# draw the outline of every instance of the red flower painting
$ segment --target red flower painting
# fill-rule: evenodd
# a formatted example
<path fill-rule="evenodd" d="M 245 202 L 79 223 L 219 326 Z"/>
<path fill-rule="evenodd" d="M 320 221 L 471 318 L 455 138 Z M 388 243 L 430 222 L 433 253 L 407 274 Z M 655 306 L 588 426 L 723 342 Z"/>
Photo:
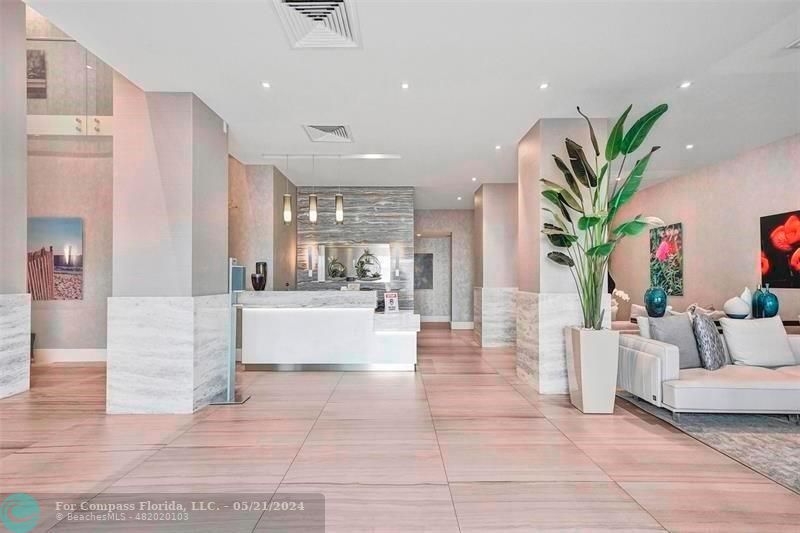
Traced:
<path fill-rule="evenodd" d="M 762 276 L 762 283 L 775 288 L 800 288 L 800 211 L 791 212 L 768 216 L 761 218 L 761 247 L 760 268 Z"/>

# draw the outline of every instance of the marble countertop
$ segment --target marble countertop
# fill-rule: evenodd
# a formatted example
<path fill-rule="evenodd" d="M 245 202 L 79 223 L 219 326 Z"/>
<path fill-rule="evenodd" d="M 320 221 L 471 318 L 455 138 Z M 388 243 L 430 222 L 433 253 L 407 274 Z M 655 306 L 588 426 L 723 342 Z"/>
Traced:
<path fill-rule="evenodd" d="M 242 291 L 237 293 L 237 304 L 244 307 L 293 308 L 322 308 L 326 307 L 341 308 L 367 308 L 374 309 L 377 304 L 377 291 Z"/>
<path fill-rule="evenodd" d="M 400 311 L 395 313 L 375 313 L 374 322 L 374 331 L 378 333 L 383 332 L 416 332 L 420 331 L 420 315 L 414 314 L 413 311 Z"/>

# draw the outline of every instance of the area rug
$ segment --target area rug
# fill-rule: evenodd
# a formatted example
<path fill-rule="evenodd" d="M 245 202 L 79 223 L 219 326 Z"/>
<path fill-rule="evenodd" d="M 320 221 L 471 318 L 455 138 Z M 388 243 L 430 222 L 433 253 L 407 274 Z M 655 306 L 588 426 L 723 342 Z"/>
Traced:
<path fill-rule="evenodd" d="M 800 494 L 800 426 L 784 416 L 739 414 L 704 414 L 682 413 L 678 422 L 674 421 L 671 414 L 668 410 L 656 407 L 627 393 L 619 393 L 618 397 L 672 425 L 687 434 L 771 479 Z"/>

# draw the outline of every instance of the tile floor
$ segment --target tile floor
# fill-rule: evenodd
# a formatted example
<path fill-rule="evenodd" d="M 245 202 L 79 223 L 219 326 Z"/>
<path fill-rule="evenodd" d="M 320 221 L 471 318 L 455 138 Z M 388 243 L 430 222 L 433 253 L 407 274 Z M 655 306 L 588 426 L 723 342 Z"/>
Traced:
<path fill-rule="evenodd" d="M 476 348 L 471 333 L 428 328 L 420 333 L 418 373 L 240 373 L 240 388 L 252 398 L 242 406 L 213 406 L 188 416 L 105 415 L 103 365 L 52 365 L 34 368 L 32 391 L 0 402 L 0 491 L 67 492 L 98 495 L 143 492 L 232 492 L 275 493 L 322 492 L 326 497 L 326 531 L 419 531 L 656 530 L 685 531 L 799 531 L 800 497 L 650 416 L 620 402 L 613 416 L 586 416 L 574 410 L 564 396 L 540 396 L 515 377 L 513 350 Z M 255 519 L 208 529 L 253 531 L 264 526 Z"/>

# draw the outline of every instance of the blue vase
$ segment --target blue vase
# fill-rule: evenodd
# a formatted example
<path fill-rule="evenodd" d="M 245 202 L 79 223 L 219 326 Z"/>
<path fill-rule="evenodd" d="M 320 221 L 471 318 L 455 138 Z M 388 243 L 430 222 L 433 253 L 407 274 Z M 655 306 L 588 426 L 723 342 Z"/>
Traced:
<path fill-rule="evenodd" d="M 753 294 L 751 308 L 751 314 L 754 319 L 763 318 L 763 305 L 765 293 L 760 286 Z"/>
<path fill-rule="evenodd" d="M 665 290 L 660 287 L 652 287 L 647 289 L 644 295 L 644 301 L 647 312 L 650 317 L 663 317 L 666 311 L 667 305 L 667 295 Z"/>
<path fill-rule="evenodd" d="M 761 306 L 761 318 L 770 318 L 776 316 L 779 310 L 779 302 L 777 296 L 769 291 L 769 286 L 767 285 L 762 297 Z"/>

